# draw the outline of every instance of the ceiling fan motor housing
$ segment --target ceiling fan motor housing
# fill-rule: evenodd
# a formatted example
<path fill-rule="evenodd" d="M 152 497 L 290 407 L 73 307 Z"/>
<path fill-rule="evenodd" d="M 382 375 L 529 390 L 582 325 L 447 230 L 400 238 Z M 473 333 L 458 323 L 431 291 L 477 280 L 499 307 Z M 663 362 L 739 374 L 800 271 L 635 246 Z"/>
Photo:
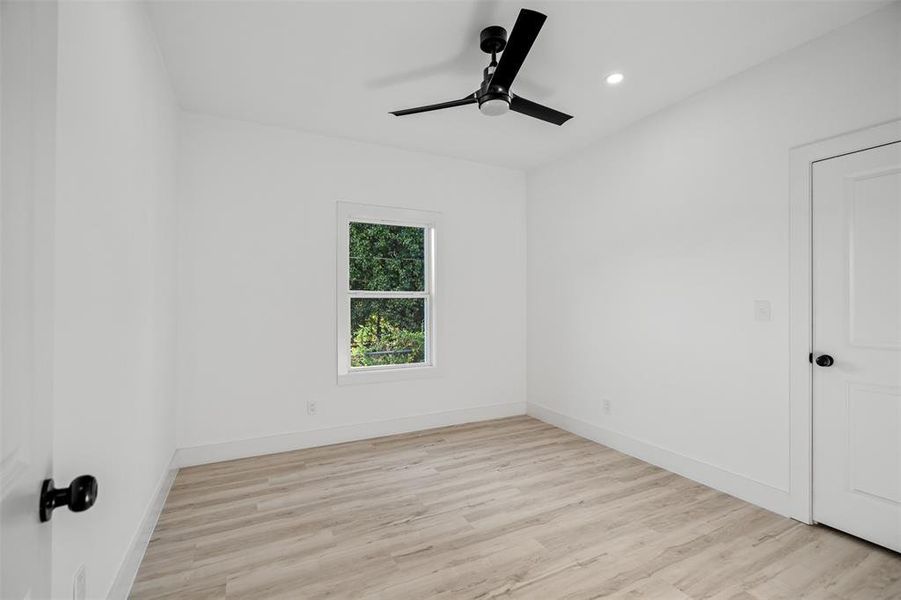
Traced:
<path fill-rule="evenodd" d="M 495 116 L 506 113 L 513 98 L 508 92 L 494 86 L 488 86 L 486 81 L 479 91 L 477 98 L 480 112 L 486 115 Z"/>

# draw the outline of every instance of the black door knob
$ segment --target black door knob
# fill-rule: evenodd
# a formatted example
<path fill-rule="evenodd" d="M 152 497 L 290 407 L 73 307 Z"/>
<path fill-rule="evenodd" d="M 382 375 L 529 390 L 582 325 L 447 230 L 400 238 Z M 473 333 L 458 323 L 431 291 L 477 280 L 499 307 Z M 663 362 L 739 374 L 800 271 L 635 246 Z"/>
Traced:
<path fill-rule="evenodd" d="M 96 500 L 98 492 L 98 482 L 92 475 L 82 475 L 75 478 L 67 488 L 54 489 L 54 479 L 47 479 L 43 482 L 40 499 L 39 513 L 41 522 L 46 522 L 50 520 L 54 509 L 66 505 L 72 512 L 82 512 L 92 507 Z"/>
<path fill-rule="evenodd" d="M 821 367 L 831 367 L 834 363 L 834 358 L 827 354 L 819 355 L 815 360 L 816 364 Z"/>

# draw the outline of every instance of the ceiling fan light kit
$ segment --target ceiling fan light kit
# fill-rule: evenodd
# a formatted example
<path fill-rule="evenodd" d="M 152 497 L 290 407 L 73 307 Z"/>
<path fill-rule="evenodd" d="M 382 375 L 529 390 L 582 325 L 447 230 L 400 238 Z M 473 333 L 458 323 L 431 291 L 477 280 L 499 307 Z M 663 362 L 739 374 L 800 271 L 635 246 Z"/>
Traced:
<path fill-rule="evenodd" d="M 491 56 L 491 62 L 484 70 L 482 83 L 477 91 L 459 100 L 395 111 L 390 114 L 401 116 L 478 103 L 479 112 L 487 116 L 498 116 L 512 111 L 560 126 L 572 117 L 566 114 L 525 99 L 512 93 L 511 89 L 513 82 L 530 50 L 547 17 L 543 14 L 527 9 L 521 9 L 508 41 L 507 31 L 501 26 L 490 26 L 483 29 L 480 35 L 480 49 Z M 502 53 L 499 61 L 497 53 Z"/>
<path fill-rule="evenodd" d="M 488 116 L 499 116 L 509 112 L 510 103 L 508 99 L 496 98 L 490 98 L 480 102 L 479 109 L 482 114 Z"/>

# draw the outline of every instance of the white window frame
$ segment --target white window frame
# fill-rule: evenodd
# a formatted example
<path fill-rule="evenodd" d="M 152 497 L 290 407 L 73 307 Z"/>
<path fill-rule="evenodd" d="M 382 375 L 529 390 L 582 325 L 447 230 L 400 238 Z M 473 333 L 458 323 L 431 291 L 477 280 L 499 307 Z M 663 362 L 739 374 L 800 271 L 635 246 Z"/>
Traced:
<path fill-rule="evenodd" d="M 337 375 L 339 384 L 378 382 L 437 375 L 438 331 L 437 259 L 440 254 L 438 248 L 440 213 L 402 208 L 342 202 L 338 202 L 337 261 Z M 424 253 L 424 292 L 392 292 L 351 290 L 349 278 L 349 225 L 354 222 L 424 228 L 425 232 Z M 350 307 L 352 298 L 422 298 L 425 302 L 425 359 L 422 363 L 360 367 L 352 367 L 350 351 L 351 337 Z"/>

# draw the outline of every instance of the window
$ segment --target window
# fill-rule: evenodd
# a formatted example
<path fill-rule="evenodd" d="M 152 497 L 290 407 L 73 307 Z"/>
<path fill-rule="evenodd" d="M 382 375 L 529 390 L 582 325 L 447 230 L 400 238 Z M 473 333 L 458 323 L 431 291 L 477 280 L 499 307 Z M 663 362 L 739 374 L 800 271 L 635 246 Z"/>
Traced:
<path fill-rule="evenodd" d="M 437 214 L 406 209 L 339 203 L 338 234 L 338 382 L 360 382 L 421 375 L 425 371 L 434 371 L 436 343 L 435 255 Z"/>

